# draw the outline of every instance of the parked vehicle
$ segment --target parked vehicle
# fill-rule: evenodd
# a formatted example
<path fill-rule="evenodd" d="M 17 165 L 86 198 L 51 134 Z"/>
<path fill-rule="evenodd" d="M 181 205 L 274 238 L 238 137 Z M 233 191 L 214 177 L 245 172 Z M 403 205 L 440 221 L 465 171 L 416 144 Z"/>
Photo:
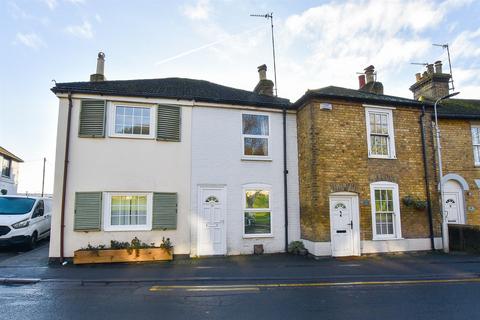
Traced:
<path fill-rule="evenodd" d="M 51 198 L 39 197 L 21 196 L 17 195 L 15 196 L 0 196 L 0 245 L 24 245 L 30 249 L 34 248 L 39 240 L 49 237 L 50 233 L 51 217 Z"/>

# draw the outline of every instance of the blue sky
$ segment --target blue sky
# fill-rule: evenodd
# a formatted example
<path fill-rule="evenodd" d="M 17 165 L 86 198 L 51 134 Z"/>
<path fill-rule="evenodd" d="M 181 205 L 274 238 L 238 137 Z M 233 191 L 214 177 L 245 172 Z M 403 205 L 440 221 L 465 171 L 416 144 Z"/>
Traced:
<path fill-rule="evenodd" d="M 1 51 L 0 94 L 0 144 L 27 161 L 21 167 L 19 191 L 39 192 L 41 185 L 41 158 L 48 157 L 46 191 L 52 192 L 58 103 L 51 90 L 52 82 L 85 81 L 95 69 L 97 51 L 106 52 L 106 75 L 108 79 L 158 78 L 173 76 L 202 79 L 251 91 L 257 82 L 256 66 L 266 63 L 270 68 L 268 74 L 273 79 L 269 26 L 265 19 L 248 17 L 250 13 L 274 12 L 277 48 L 278 94 L 295 102 L 305 90 L 331 85 L 357 88 L 357 73 L 370 64 L 377 66 L 378 80 L 383 82 L 386 94 L 411 97 L 408 87 L 414 82 L 414 73 L 423 71 L 423 67 L 409 62 L 433 62 L 440 59 L 446 62 L 444 51 L 431 43 L 450 43 L 455 83 L 463 98 L 480 98 L 480 2 L 465 0 L 425 1 L 421 0 L 401 1 L 267 1 L 232 0 L 216 1 L 201 0 L 183 1 L 31 0 L 5 0 L 0 3 L 0 18 L 3 23 L 0 32 Z"/>

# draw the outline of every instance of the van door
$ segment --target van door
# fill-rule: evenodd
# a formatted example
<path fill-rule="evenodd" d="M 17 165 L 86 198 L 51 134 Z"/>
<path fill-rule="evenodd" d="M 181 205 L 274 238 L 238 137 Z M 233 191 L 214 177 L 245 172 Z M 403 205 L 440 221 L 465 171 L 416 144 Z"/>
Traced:
<path fill-rule="evenodd" d="M 33 212 L 30 221 L 30 227 L 38 232 L 38 239 L 39 239 L 45 236 L 46 227 L 45 226 L 45 214 L 44 201 L 42 200 L 38 200 Z"/>

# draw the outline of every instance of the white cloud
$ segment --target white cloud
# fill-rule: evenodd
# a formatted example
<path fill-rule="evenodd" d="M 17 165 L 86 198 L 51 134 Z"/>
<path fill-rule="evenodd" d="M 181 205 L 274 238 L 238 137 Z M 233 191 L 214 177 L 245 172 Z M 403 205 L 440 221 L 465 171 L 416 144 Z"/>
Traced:
<path fill-rule="evenodd" d="M 461 58 L 459 57 L 465 58 L 480 57 L 480 27 L 476 30 L 469 30 L 461 32 L 453 41 L 450 47 L 451 51 L 455 53 L 455 58 Z"/>
<path fill-rule="evenodd" d="M 88 21 L 84 21 L 82 25 L 72 25 L 65 28 L 65 31 L 77 37 L 82 38 L 89 39 L 93 38 L 93 34 L 94 35 L 92 26 Z"/>
<path fill-rule="evenodd" d="M 97 13 L 96 15 L 95 13 L 95 20 L 99 23 L 101 23 L 103 21 L 101 16 Z"/>
<path fill-rule="evenodd" d="M 56 7 L 58 3 L 57 4 L 57 0 L 44 0 L 44 2 L 49 8 L 51 10 L 55 9 L 55 7 Z"/>
<path fill-rule="evenodd" d="M 17 44 L 21 44 L 34 49 L 38 49 L 42 47 L 46 47 L 46 45 L 44 41 L 35 33 L 17 33 L 16 36 L 14 43 Z"/>
<path fill-rule="evenodd" d="M 182 13 L 189 18 L 193 20 L 205 20 L 209 18 L 212 9 L 209 0 L 197 0 L 195 4 L 191 4 L 185 5 L 182 9 Z"/>
<path fill-rule="evenodd" d="M 73 4 L 81 4 L 85 3 L 85 0 L 66 0 L 69 2 Z"/>

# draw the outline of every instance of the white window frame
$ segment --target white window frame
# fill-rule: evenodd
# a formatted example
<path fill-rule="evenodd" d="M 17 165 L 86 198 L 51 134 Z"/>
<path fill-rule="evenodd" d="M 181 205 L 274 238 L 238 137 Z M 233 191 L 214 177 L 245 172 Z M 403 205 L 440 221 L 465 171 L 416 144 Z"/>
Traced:
<path fill-rule="evenodd" d="M 393 115 L 392 108 L 384 107 L 365 107 L 365 114 L 367 134 L 368 156 L 369 158 L 392 159 L 396 159 L 395 140 L 393 121 Z M 370 114 L 371 113 L 375 113 L 386 114 L 387 116 L 389 144 L 389 155 L 376 155 L 372 154 L 371 149 L 372 146 L 371 139 Z"/>
<path fill-rule="evenodd" d="M 270 185 L 262 184 L 248 184 L 243 186 L 242 193 L 242 213 L 241 211 L 242 219 L 242 230 L 243 238 L 264 238 L 273 237 L 273 229 L 274 225 L 273 221 L 274 221 L 272 205 L 273 201 L 272 200 L 272 190 Z M 270 212 L 270 233 L 266 234 L 245 234 L 245 211 L 253 212 L 257 211 L 258 212 L 266 212 L 266 211 Z M 246 207 L 246 190 L 254 190 L 269 191 L 269 209 L 262 208 L 254 209 Z"/>
<path fill-rule="evenodd" d="M 152 230 L 152 223 L 153 201 L 153 193 L 127 192 L 104 192 L 103 195 L 103 227 L 104 231 L 148 231 Z M 147 210 L 146 225 L 111 225 L 111 200 L 112 196 L 147 196 Z"/>
<path fill-rule="evenodd" d="M 259 160 L 270 161 L 272 152 L 271 147 L 271 142 L 270 137 L 272 133 L 271 130 L 271 118 L 270 114 L 258 112 L 241 112 L 240 119 L 240 123 L 241 143 L 242 151 L 241 149 L 242 160 Z M 243 115 L 249 115 L 268 116 L 268 129 L 269 135 L 259 135 L 243 134 Z M 259 155 L 245 155 L 245 138 L 267 138 L 267 155 L 263 156 Z"/>
<path fill-rule="evenodd" d="M 11 179 L 12 178 L 13 164 L 13 160 L 9 158 L 1 156 L 0 157 L 0 176 L 7 179 Z M 9 175 L 4 175 L 3 172 L 3 165 L 4 161 L 7 161 L 9 164 Z"/>
<path fill-rule="evenodd" d="M 391 240 L 402 239 L 401 224 L 400 204 L 399 199 L 399 191 L 398 184 L 392 182 L 384 181 L 376 182 L 370 184 L 370 188 L 372 224 L 372 230 L 373 240 Z M 393 223 L 394 233 L 393 235 L 381 235 L 377 234 L 376 227 L 376 215 L 375 194 L 375 190 L 390 190 L 392 191 L 394 210 L 394 219 Z"/>
<path fill-rule="evenodd" d="M 110 102 L 108 104 L 108 109 L 109 137 L 123 138 L 144 139 L 155 139 L 156 135 L 156 123 L 157 105 L 151 105 L 138 103 Z M 129 134 L 115 133 L 116 107 L 122 107 L 145 108 L 150 108 L 150 121 L 149 123 L 150 127 L 150 131 L 148 135 L 140 134 Z"/>
<path fill-rule="evenodd" d="M 478 124 L 474 125 L 471 125 L 471 129 L 472 145 L 472 149 L 474 162 L 474 166 L 480 166 L 480 154 L 478 160 L 475 155 L 477 154 L 475 151 L 476 147 L 480 149 L 480 143 L 475 144 L 473 137 L 474 137 L 473 132 L 474 129 L 478 130 L 480 136 L 480 125 Z"/>

